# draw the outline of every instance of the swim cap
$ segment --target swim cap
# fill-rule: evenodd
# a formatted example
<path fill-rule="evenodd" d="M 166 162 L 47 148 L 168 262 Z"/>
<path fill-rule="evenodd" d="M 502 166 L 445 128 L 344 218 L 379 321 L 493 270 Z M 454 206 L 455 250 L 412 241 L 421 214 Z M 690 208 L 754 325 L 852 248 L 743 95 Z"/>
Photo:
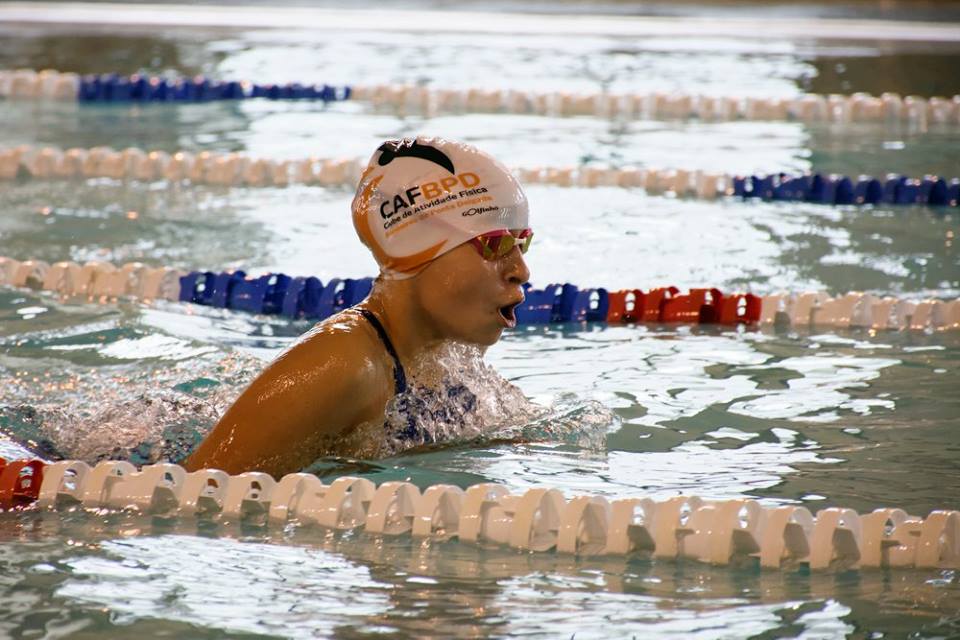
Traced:
<path fill-rule="evenodd" d="M 362 241 L 372 252 L 385 278 L 402 279 L 416 275 L 431 261 L 478 235 L 501 229 L 528 228 L 528 204 L 522 188 L 508 169 L 487 154 L 468 144 L 437 138 L 419 138 L 387 141 L 376 150 L 361 177 L 352 206 L 353 223 Z"/>

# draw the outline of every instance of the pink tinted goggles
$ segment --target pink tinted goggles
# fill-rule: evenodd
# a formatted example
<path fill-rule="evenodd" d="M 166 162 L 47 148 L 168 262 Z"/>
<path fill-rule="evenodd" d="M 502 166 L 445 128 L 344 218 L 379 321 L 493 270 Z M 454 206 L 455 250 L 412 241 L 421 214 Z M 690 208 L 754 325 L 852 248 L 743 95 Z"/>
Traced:
<path fill-rule="evenodd" d="M 509 230 L 505 229 L 493 231 L 476 236 L 469 241 L 478 251 L 483 258 L 490 261 L 506 257 L 516 246 L 523 255 L 528 251 L 534 234 L 531 228 Z"/>

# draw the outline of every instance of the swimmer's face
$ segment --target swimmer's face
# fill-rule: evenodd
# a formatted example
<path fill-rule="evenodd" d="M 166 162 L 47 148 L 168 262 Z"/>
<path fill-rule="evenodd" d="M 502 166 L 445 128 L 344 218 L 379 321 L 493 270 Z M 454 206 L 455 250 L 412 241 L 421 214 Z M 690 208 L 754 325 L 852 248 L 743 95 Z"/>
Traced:
<path fill-rule="evenodd" d="M 483 258 L 470 243 L 465 243 L 437 258 L 416 276 L 415 295 L 419 304 L 433 323 L 435 331 L 443 338 L 484 346 L 492 345 L 497 341 L 505 328 L 516 326 L 515 306 L 523 300 L 523 284 L 529 280 L 530 272 L 518 247 L 514 247 L 505 257 L 490 260 Z"/>

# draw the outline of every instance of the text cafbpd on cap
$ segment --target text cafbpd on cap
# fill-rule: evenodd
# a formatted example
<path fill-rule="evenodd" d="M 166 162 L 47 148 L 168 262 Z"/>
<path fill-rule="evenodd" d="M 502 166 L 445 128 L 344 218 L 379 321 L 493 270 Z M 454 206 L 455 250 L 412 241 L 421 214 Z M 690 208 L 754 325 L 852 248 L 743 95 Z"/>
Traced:
<path fill-rule="evenodd" d="M 488 154 L 469 144 L 440 138 L 419 137 L 385 142 L 375 151 L 362 175 L 352 205 L 353 224 L 362 241 L 372 252 L 385 278 L 400 279 L 414 276 L 431 261 L 476 236 L 495 230 L 529 228 L 527 199 L 519 183 L 507 168 Z"/>

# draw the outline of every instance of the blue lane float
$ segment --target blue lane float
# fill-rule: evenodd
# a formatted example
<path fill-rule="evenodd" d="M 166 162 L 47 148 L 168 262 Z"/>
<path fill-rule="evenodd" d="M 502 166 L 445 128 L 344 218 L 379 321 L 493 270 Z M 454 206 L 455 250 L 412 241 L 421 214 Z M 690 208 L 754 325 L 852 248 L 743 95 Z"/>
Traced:
<path fill-rule="evenodd" d="M 180 277 L 180 301 L 202 305 L 272 315 L 282 315 L 289 318 L 322 319 L 354 305 L 366 298 L 373 286 L 373 278 L 346 279 L 334 278 L 324 284 L 315 277 L 292 277 L 279 273 L 250 278 L 242 271 L 227 272 L 195 271 Z"/>
<path fill-rule="evenodd" d="M 870 176 L 862 176 L 855 182 L 847 176 L 818 174 L 798 176 L 780 173 L 761 176 L 735 176 L 732 180 L 732 195 L 746 199 L 755 198 L 768 201 L 796 201 L 832 205 L 920 205 L 957 207 L 960 202 L 960 179 L 954 178 L 949 181 L 936 176 L 927 176 L 921 179 L 912 179 L 902 175 L 890 174 L 882 181 Z"/>
<path fill-rule="evenodd" d="M 291 318 L 316 320 L 325 318 L 362 301 L 371 292 L 374 278 L 333 278 L 325 284 L 315 277 L 291 277 L 281 273 L 249 278 L 244 271 L 223 272 L 193 271 L 181 277 L 179 300 L 200 305 L 266 314 L 276 314 Z M 567 283 L 550 285 L 541 290 L 527 287 L 526 301 L 516 309 L 518 324 L 528 324 L 585 321 L 606 321 L 608 312 L 609 295 L 606 289 L 580 289 L 574 285 Z"/>
<path fill-rule="evenodd" d="M 168 79 L 160 77 L 149 77 L 137 75 L 125 76 L 114 74 L 87 75 L 80 78 L 77 94 L 78 101 L 84 103 L 146 102 L 201 102 L 263 98 L 273 100 L 307 100 L 327 102 L 343 101 L 350 98 L 351 90 L 350 86 L 338 87 L 325 84 L 311 84 L 291 83 L 279 85 L 275 84 L 260 84 L 232 81 L 215 81 L 204 77 Z"/>
<path fill-rule="evenodd" d="M 180 277 L 180 301 L 213 307 L 265 314 L 280 315 L 293 319 L 321 320 L 360 302 L 371 292 L 374 278 L 345 279 L 333 278 L 325 284 L 315 277 L 291 277 L 281 273 L 249 278 L 244 271 L 225 272 L 195 271 Z M 516 308 L 517 324 L 538 324 L 591 321 L 606 321 L 610 304 L 610 296 L 606 288 L 580 289 L 571 283 L 549 285 L 543 289 L 527 288 L 525 302 Z"/>

